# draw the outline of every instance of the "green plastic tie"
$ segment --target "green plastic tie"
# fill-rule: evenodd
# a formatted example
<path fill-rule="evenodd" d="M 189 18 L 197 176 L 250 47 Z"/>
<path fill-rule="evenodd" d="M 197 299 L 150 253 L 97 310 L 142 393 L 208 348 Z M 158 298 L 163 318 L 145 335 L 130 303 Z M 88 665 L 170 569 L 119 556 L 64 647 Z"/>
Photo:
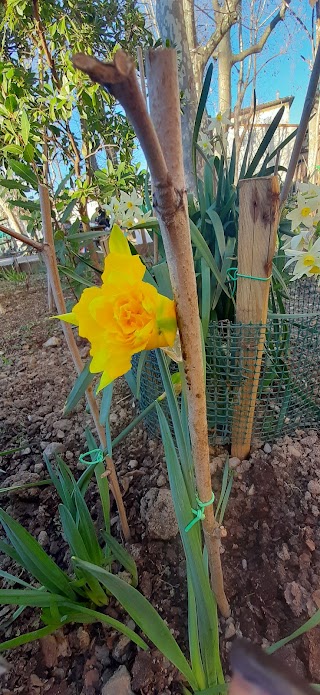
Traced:
<path fill-rule="evenodd" d="M 102 462 L 104 460 L 104 456 L 103 452 L 99 447 L 98 449 L 94 449 L 84 453 L 79 456 L 79 461 L 86 466 L 95 465 Z M 88 461 L 88 457 L 92 457 L 89 459 Z"/>
<path fill-rule="evenodd" d="M 231 281 L 233 281 L 234 284 L 232 292 L 233 296 L 235 292 L 235 287 L 237 280 L 239 277 L 241 278 L 264 282 L 269 280 L 272 278 L 272 274 L 267 277 L 262 277 L 243 274 L 239 273 L 237 268 L 235 267 L 230 267 L 227 271 L 227 275 Z"/>
<path fill-rule="evenodd" d="M 191 520 L 187 526 L 185 528 L 185 532 L 188 532 L 194 525 L 200 521 L 204 521 L 205 517 L 204 509 L 214 503 L 215 496 L 213 491 L 212 494 L 211 499 L 207 502 L 202 502 L 196 495 L 196 499 L 198 506 L 196 510 L 192 508 L 191 510 L 192 512 L 195 516 L 195 518 Z"/>

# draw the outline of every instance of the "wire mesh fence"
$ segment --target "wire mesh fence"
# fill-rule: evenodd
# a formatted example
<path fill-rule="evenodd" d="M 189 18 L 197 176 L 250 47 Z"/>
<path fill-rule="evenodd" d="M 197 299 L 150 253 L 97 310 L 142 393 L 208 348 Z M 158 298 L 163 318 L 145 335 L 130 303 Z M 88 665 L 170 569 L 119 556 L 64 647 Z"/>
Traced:
<path fill-rule="evenodd" d="M 247 422 L 252 404 L 251 397 L 254 384 L 258 381 L 252 438 L 258 442 L 271 441 L 283 434 L 290 434 L 298 428 L 304 428 L 317 425 L 320 421 L 320 291 L 315 282 L 305 280 L 290 285 L 289 299 L 285 302 L 286 315 L 272 314 L 266 326 L 232 324 L 228 321 L 210 324 L 206 345 L 207 370 L 206 375 L 208 425 L 210 442 L 214 444 L 229 444 L 232 440 L 241 443 L 245 440 Z M 140 386 L 140 407 L 144 410 L 163 390 L 155 353 L 149 352 L 142 371 Z M 153 410 L 146 419 L 146 425 L 152 437 L 158 434 L 157 415 Z M 137 370 L 138 356 L 133 362 L 133 371 Z M 177 367 L 172 361 L 171 368 L 175 372 Z"/>

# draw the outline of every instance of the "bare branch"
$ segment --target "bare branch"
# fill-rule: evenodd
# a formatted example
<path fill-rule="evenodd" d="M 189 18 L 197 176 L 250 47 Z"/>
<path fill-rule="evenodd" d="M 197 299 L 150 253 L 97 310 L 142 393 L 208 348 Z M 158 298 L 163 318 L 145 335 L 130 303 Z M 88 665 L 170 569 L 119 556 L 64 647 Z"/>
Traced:
<path fill-rule="evenodd" d="M 134 68 L 134 62 L 120 49 L 115 55 L 114 63 L 104 63 L 93 57 L 82 54 L 76 54 L 72 59 L 74 66 L 90 76 L 92 80 L 103 86 L 122 104 L 139 140 L 142 144 L 154 183 L 166 185 L 168 172 L 162 151 L 152 122 L 147 112 L 143 96 L 140 89 Z"/>
<path fill-rule="evenodd" d="M 238 10 L 239 0 L 232 0 L 229 2 L 227 0 L 221 8 L 215 1 L 214 6 L 216 21 L 216 28 L 205 46 L 201 47 L 198 47 L 197 52 L 201 57 L 203 66 L 205 66 L 207 62 L 218 46 L 221 40 L 229 30 L 238 20 Z"/>
<path fill-rule="evenodd" d="M 243 60 L 249 56 L 253 54 L 257 54 L 261 52 L 269 37 L 279 22 L 283 21 L 288 5 L 291 0 L 283 0 L 280 10 L 277 14 L 273 19 L 265 30 L 260 39 L 256 44 L 250 46 L 239 53 L 232 56 L 231 64 L 233 65 L 238 62 Z"/>
<path fill-rule="evenodd" d="M 0 231 L 10 236 L 23 243 L 32 247 L 38 251 L 40 252 L 43 251 L 43 246 L 44 245 L 39 242 L 17 232 L 9 229 L 6 227 L 0 224 Z"/>

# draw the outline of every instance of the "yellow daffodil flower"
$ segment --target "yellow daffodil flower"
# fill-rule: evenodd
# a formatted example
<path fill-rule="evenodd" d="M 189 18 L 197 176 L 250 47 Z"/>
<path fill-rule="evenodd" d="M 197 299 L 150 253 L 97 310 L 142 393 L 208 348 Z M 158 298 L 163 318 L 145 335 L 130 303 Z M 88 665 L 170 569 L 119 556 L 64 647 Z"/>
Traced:
<path fill-rule="evenodd" d="M 159 293 L 155 287 L 144 281 L 145 267 L 138 255 L 131 255 L 129 244 L 120 228 L 114 224 L 109 241 L 110 254 L 106 257 L 101 286 L 88 288 L 83 291 L 79 301 L 73 308 L 71 313 L 57 317 L 78 327 L 79 335 L 89 340 L 91 344 L 90 353 L 92 357 L 90 368 L 91 373 L 102 373 L 99 388 L 101 390 L 115 379 L 130 370 L 132 356 L 140 351 L 173 346 L 176 337 L 177 327 L 174 302 Z"/>

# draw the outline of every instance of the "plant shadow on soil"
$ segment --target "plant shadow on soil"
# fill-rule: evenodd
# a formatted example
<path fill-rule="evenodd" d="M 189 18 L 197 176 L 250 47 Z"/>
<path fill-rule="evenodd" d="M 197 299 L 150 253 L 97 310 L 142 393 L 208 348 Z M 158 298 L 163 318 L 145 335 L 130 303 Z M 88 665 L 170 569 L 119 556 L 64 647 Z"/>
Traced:
<path fill-rule="evenodd" d="M 223 561 L 227 594 L 232 606 L 232 618 L 221 622 L 221 649 L 226 673 L 232 640 L 240 634 L 266 646 L 292 632 L 320 606 L 320 437 L 313 431 L 298 431 L 293 438 L 286 437 L 273 446 L 270 454 L 258 450 L 238 468 L 224 522 Z M 75 474 L 81 470 L 77 457 L 86 450 L 84 428 L 92 425 L 83 400 L 69 417 L 63 416 L 63 406 L 74 380 L 74 373 L 59 324 L 48 320 L 44 280 L 33 279 L 28 287 L 0 282 L 1 323 L 0 422 L 0 451 L 22 445 L 22 450 L 0 460 L 0 488 L 27 481 L 32 483 L 46 476 L 41 453 L 53 441 Z M 2 679 L 2 694 L 97 695 L 120 665 L 124 664 L 130 673 L 132 691 L 142 695 L 168 695 L 180 692 L 179 676 L 154 647 L 144 653 L 104 625 L 96 624 L 87 626 L 72 625 L 42 641 L 25 645 L 5 655 L 12 668 Z M 124 496 L 132 537 L 127 547 L 137 563 L 140 589 L 168 623 L 179 644 L 187 649 L 186 580 L 182 547 L 177 537 L 168 541 L 151 539 L 140 512 L 140 501 L 151 488 L 167 489 L 168 483 L 162 446 L 159 441 L 149 439 L 143 425 L 139 425 L 115 451 L 114 458 Z M 69 556 L 60 532 L 57 510 L 58 500 L 51 487 L 30 489 L 1 496 L 1 505 L 31 532 L 62 567 L 68 567 Z M 320 627 L 281 650 L 283 660 L 309 680 L 320 683 Z M 112 435 L 116 436 L 136 415 L 133 400 L 124 381 L 120 379 L 116 384 L 111 413 Z M 38 611 L 28 609 L 11 626 L 2 628 L 1 640 L 10 639 L 19 633 L 39 628 Z M 99 528 L 101 513 L 95 488 L 91 483 L 87 497 L 88 505 Z M 129 620 L 112 600 L 106 611 L 117 619 Z M 113 504 L 111 518 L 113 533 L 121 537 L 116 509 Z M 1 567 L 7 571 L 14 570 L 12 561 L 0 555 Z M 222 470 L 218 469 L 213 481 L 214 491 L 219 492 Z M 13 610 L 1 607 L 0 620 L 4 625 Z M 52 335 L 58 338 L 54 347 L 43 347 L 46 340 Z M 79 345 L 83 357 L 87 357 L 88 347 L 81 339 Z"/>

